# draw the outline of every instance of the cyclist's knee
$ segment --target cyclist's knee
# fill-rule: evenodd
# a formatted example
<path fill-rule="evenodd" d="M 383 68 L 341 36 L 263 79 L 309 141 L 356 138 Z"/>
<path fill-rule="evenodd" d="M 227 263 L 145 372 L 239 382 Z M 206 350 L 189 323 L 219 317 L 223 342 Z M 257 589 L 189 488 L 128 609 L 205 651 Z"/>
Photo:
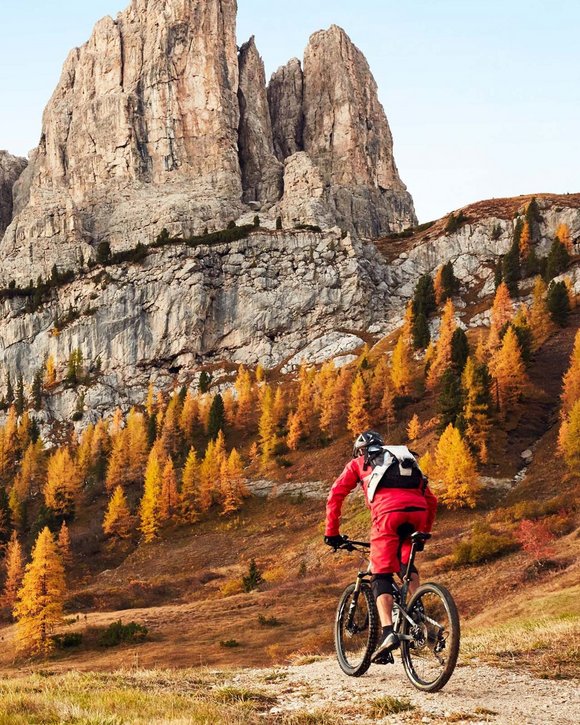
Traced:
<path fill-rule="evenodd" d="M 392 596 L 393 592 L 393 574 L 389 573 L 387 574 L 374 574 L 371 580 L 371 586 L 375 599 L 377 599 L 381 596 L 387 594 Z"/>

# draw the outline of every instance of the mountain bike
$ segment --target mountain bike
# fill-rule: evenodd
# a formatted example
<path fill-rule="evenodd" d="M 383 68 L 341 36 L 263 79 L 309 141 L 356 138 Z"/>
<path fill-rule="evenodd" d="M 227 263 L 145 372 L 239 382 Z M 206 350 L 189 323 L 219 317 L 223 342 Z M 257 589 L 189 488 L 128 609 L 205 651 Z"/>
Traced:
<path fill-rule="evenodd" d="M 417 552 L 422 551 L 431 534 L 415 532 L 411 536 L 412 543 L 409 561 L 403 575 L 400 587 L 393 581 L 393 626 L 401 641 L 401 655 L 405 671 L 410 681 L 417 689 L 428 692 L 435 692 L 443 688 L 450 678 L 456 666 L 460 642 L 460 625 L 458 611 L 450 592 L 442 585 L 432 582 L 421 585 L 407 603 L 411 572 Z M 360 677 L 370 668 L 372 655 L 379 641 L 380 624 L 378 612 L 370 584 L 371 573 L 369 564 L 367 568 L 358 572 L 356 581 L 347 587 L 340 598 L 337 610 L 335 626 L 335 644 L 338 661 L 343 672 L 352 677 Z M 367 561 L 370 551 L 370 543 L 350 541 L 347 537 L 339 549 L 360 552 Z M 387 661 L 393 662 L 392 653 L 387 653 Z"/>

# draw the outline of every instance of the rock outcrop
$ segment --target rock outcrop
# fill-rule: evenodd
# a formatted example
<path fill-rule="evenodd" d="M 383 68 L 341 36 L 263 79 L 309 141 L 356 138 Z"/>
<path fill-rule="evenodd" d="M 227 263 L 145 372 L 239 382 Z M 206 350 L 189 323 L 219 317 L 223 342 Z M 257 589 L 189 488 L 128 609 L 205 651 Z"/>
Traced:
<path fill-rule="evenodd" d="M 241 209 L 241 181 L 237 148 L 239 119 L 236 31 L 237 0 L 133 0 L 129 8 L 114 20 L 108 17 L 98 22 L 88 43 L 68 54 L 59 84 L 45 111 L 40 144 L 32 159 L 27 183 L 19 192 L 19 214 L 6 234 L 1 248 L 7 267 L 32 266 L 35 274 L 47 275 L 54 262 L 62 267 L 77 267 L 80 254 L 86 258 L 100 241 L 108 241 L 114 249 L 151 242 L 162 227 L 185 234 L 235 218 Z"/>
<path fill-rule="evenodd" d="M 511 247 L 518 200 L 497 211 L 498 202 L 491 203 L 493 210 L 479 217 L 467 208 L 468 222 L 452 233 L 445 233 L 445 218 L 406 243 L 404 249 L 389 257 L 389 245 L 364 243 L 339 231 L 255 231 L 245 240 L 209 247 L 178 244 L 151 251 L 144 261 L 99 267 L 54 290 L 31 312 L 27 297 L 8 295 L 0 298 L 0 367 L 10 371 L 14 380 L 19 370 L 28 385 L 48 353 L 52 355 L 63 372 L 70 353 L 80 347 L 87 366 L 95 368 L 99 358 L 101 370 L 95 385 L 85 392 L 88 409 L 110 410 L 118 404 L 139 401 L 151 375 L 170 386 L 175 375 L 188 382 L 205 363 L 261 363 L 287 371 L 304 361 L 314 363 L 351 354 L 368 334 L 379 337 L 393 332 L 401 323 L 405 307 L 421 274 L 432 273 L 444 262 L 451 261 L 465 291 L 482 299 L 494 293 L 494 263 Z M 564 222 L 580 252 L 580 195 L 539 199 L 542 217 L 537 254 L 546 255 L 557 228 Z M 64 392 L 54 403 L 52 412 L 61 417 L 71 416 L 78 401 L 75 391 Z M 461 298 L 456 300 L 461 326 L 472 327 L 489 324 L 489 316 L 467 314 Z M 580 264 L 568 271 L 576 292 L 580 295 Z M 522 300 L 531 292 L 532 278 L 522 284 Z M 62 321 L 57 335 L 53 325 L 57 318 Z"/>
<path fill-rule="evenodd" d="M 239 84 L 238 95 L 240 111 L 239 144 L 240 163 L 242 176 L 243 202 L 260 208 L 266 204 L 271 205 L 280 199 L 282 192 L 283 165 L 278 161 L 274 153 L 272 130 L 266 87 L 264 65 L 256 47 L 253 37 L 242 46 L 239 55 Z"/>
<path fill-rule="evenodd" d="M 107 17 L 97 23 L 89 41 L 69 54 L 58 85 L 44 112 L 41 139 L 15 189 L 13 218 L 0 245 L 3 260 L 0 283 L 48 277 L 54 264 L 61 269 L 78 269 L 87 258 L 94 258 L 99 244 L 107 241 L 114 252 L 152 242 L 164 227 L 172 234 L 187 236 L 208 229 L 218 229 L 256 209 L 274 218 L 279 212 L 294 224 L 338 225 L 360 236 L 371 237 L 406 227 L 415 221 L 412 201 L 398 175 L 393 158 L 392 139 L 367 62 L 345 33 L 335 26 L 312 36 L 306 51 L 304 72 L 295 58 L 275 74 L 266 90 L 264 67 L 253 38 L 238 51 L 236 44 L 236 0 L 132 0 L 130 7 L 114 19 Z M 313 174 L 307 184 L 296 184 L 296 169 L 308 166 L 302 158 L 286 165 L 289 196 L 275 209 L 282 194 L 284 163 L 296 154 L 308 153 Z M 298 187 L 306 194 L 314 188 L 315 198 L 295 199 Z M 323 195 L 317 195 L 321 178 Z"/>
<path fill-rule="evenodd" d="M 335 211 L 338 222 L 366 237 L 376 237 L 417 223 L 412 200 L 400 178 L 394 161 L 392 136 L 384 110 L 378 99 L 377 87 L 365 57 L 340 27 L 333 26 L 310 37 L 304 59 L 304 149 L 321 171 L 323 179 L 330 189 L 330 202 Z"/>
<path fill-rule="evenodd" d="M 13 211 L 13 189 L 18 179 L 26 167 L 27 163 L 26 159 L 14 156 L 5 151 L 0 151 L 0 240 L 12 219 Z"/>
<path fill-rule="evenodd" d="M 281 161 L 304 149 L 303 133 L 304 121 L 303 96 L 303 74 L 300 61 L 296 57 L 280 68 L 272 75 L 268 88 L 268 100 L 272 124 L 274 148 L 277 158 Z"/>

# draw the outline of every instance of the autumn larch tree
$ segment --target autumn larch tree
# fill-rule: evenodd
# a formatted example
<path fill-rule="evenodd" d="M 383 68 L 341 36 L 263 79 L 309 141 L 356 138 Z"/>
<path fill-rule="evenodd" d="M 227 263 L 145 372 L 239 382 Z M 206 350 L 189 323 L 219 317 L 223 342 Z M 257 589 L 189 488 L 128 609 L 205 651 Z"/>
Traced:
<path fill-rule="evenodd" d="M 64 569 L 56 543 L 48 527 L 45 527 L 39 535 L 33 549 L 31 562 L 27 565 L 13 613 L 17 621 L 17 640 L 20 649 L 36 654 L 48 654 L 54 646 L 51 636 L 56 626 L 63 621 L 63 603 L 66 591 Z"/>
<path fill-rule="evenodd" d="M 354 437 L 369 429 L 370 425 L 370 420 L 368 410 L 368 401 L 366 385 L 360 372 L 354 380 L 351 391 L 348 419 L 348 429 Z"/>
<path fill-rule="evenodd" d="M 12 610 L 17 599 L 17 593 L 21 586 L 22 580 L 24 573 L 24 557 L 21 545 L 18 539 L 16 532 L 14 531 L 8 544 L 5 557 L 5 578 L 2 596 L 0 599 L 0 604 Z"/>
<path fill-rule="evenodd" d="M 176 516 L 179 504 L 179 499 L 177 483 L 177 479 L 172 458 L 168 457 L 163 468 L 159 509 L 159 519 L 160 523 L 164 523 Z"/>
<path fill-rule="evenodd" d="M 253 396 L 253 387 L 251 373 L 242 365 L 240 365 L 235 383 L 235 388 L 237 396 L 236 426 L 241 429 L 246 429 L 250 420 L 252 410 Z"/>
<path fill-rule="evenodd" d="M 490 370 L 495 381 L 498 407 L 504 417 L 511 408 L 520 400 L 527 383 L 526 371 L 517 337 L 513 328 L 509 327 L 504 337 L 500 348 L 493 356 L 490 362 Z"/>
<path fill-rule="evenodd" d="M 198 413 L 198 403 L 197 399 L 190 390 L 188 390 L 185 397 L 181 411 L 179 425 L 184 439 L 186 443 L 191 444 L 193 437 L 196 425 Z M 228 400 L 232 399 L 231 390 Z M 233 420 L 228 420 L 229 424 L 233 424 Z M 224 408 L 225 406 L 225 397 L 224 399 Z"/>
<path fill-rule="evenodd" d="M 80 480 L 77 468 L 68 448 L 58 448 L 48 460 L 47 479 L 44 489 L 44 497 L 46 506 L 52 510 L 54 514 L 63 518 L 73 515 L 77 509 L 80 502 L 81 494 Z"/>
<path fill-rule="evenodd" d="M 488 440 L 491 423 L 490 419 L 492 408 L 490 392 L 491 381 L 488 369 L 485 363 L 479 363 L 474 359 L 469 357 L 462 376 L 463 402 L 463 419 L 465 426 L 465 436 L 470 444 L 474 448 L 481 463 L 486 463 L 488 455 Z"/>
<path fill-rule="evenodd" d="M 559 440 L 559 449 L 563 455 L 570 472 L 577 475 L 580 474 L 580 398 L 573 406 L 568 414 L 563 420 L 560 431 Z"/>
<path fill-rule="evenodd" d="M 181 446 L 181 432 L 179 424 L 181 412 L 181 402 L 178 394 L 173 394 L 166 408 L 160 437 L 165 453 L 168 455 L 174 456 L 178 454 Z M 223 421 L 223 401 L 222 403 L 222 423 Z"/>
<path fill-rule="evenodd" d="M 452 357 L 452 346 L 453 336 L 457 327 L 455 316 L 455 309 L 452 300 L 448 299 L 445 305 L 442 317 L 439 338 L 436 345 L 436 349 L 434 358 L 430 366 L 427 376 L 427 385 L 428 389 L 433 390 L 439 383 L 446 370 L 450 368 Z"/>
<path fill-rule="evenodd" d="M 262 464 L 266 466 L 272 460 L 276 443 L 276 424 L 274 414 L 273 397 L 271 387 L 266 383 L 263 388 L 261 399 L 261 409 L 258 428 L 262 457 Z"/>
<path fill-rule="evenodd" d="M 576 333 L 574 346 L 570 361 L 569 367 L 563 378 L 562 405 L 562 411 L 563 415 L 568 414 L 572 409 L 576 401 L 580 399 L 580 330 Z"/>
<path fill-rule="evenodd" d="M 66 570 L 73 564 L 73 556 L 70 535 L 68 527 L 65 521 L 63 521 L 60 528 L 57 540 L 57 545 L 61 560 Z"/>
<path fill-rule="evenodd" d="M 553 329 L 553 325 L 547 303 L 547 287 L 542 277 L 538 276 L 535 280 L 532 299 L 532 303 L 529 312 L 529 322 L 533 338 L 533 345 L 535 350 L 539 349 L 549 336 Z"/>
<path fill-rule="evenodd" d="M 412 351 L 409 337 L 403 332 L 399 337 L 393 352 L 391 364 L 391 379 L 395 393 L 401 396 L 409 394 L 412 381 L 411 357 Z"/>
<path fill-rule="evenodd" d="M 421 426 L 418 415 L 415 413 L 411 419 L 407 427 L 407 434 L 408 440 L 412 442 L 418 439 L 421 433 Z"/>
<path fill-rule="evenodd" d="M 387 434 L 390 435 L 391 426 L 395 424 L 396 422 L 395 397 L 391 387 L 387 381 L 384 387 L 383 396 L 380 405 L 380 411 L 381 419 L 387 424 Z"/>
<path fill-rule="evenodd" d="M 143 479 L 148 453 L 148 438 L 146 421 L 143 413 L 134 408 L 129 411 L 126 422 L 126 440 L 128 448 L 128 469 L 127 480 L 131 483 L 138 483 Z"/>
<path fill-rule="evenodd" d="M 180 518 L 183 523 L 192 524 L 198 520 L 200 508 L 199 495 L 199 463 L 195 449 L 192 447 L 189 452 L 182 473 L 182 482 L 180 494 Z"/>
<path fill-rule="evenodd" d="M 125 539 L 130 537 L 133 525 L 133 521 L 126 497 L 122 486 L 117 486 L 113 492 L 108 505 L 103 522 L 103 531 L 107 537 L 114 537 L 118 539 Z"/>
<path fill-rule="evenodd" d="M 567 250 L 570 255 L 572 255 L 574 251 L 573 244 L 570 232 L 570 229 L 568 225 L 562 222 L 558 227 L 556 231 L 556 238 Z"/>
<path fill-rule="evenodd" d="M 141 501 L 139 510 L 140 524 L 140 530 L 143 535 L 145 543 L 150 543 L 157 537 L 160 525 L 160 516 L 159 512 L 160 504 L 163 467 L 165 462 L 161 446 L 158 444 L 151 449 L 149 456 L 145 473 L 144 492 Z"/>
<path fill-rule="evenodd" d="M 497 289 L 491 313 L 491 321 L 490 332 L 488 340 L 488 349 L 493 350 L 498 348 L 501 342 L 500 334 L 505 325 L 511 321 L 514 315 L 514 308 L 508 287 L 505 283 L 501 283 Z"/>
<path fill-rule="evenodd" d="M 520 236 L 519 244 L 520 260 L 526 260 L 531 250 L 531 234 L 529 222 L 525 221 Z"/>
<path fill-rule="evenodd" d="M 243 463 L 239 454 L 235 448 L 233 448 L 227 460 L 222 461 L 220 480 L 221 494 L 221 514 L 226 515 L 240 509 L 244 499 L 248 494 L 245 483 Z"/>
<path fill-rule="evenodd" d="M 56 367 L 54 357 L 51 355 L 49 355 L 46 360 L 45 368 L 44 373 L 44 386 L 45 390 L 49 391 L 56 386 Z"/>
<path fill-rule="evenodd" d="M 10 506 L 13 522 L 18 529 L 22 530 L 25 524 L 27 507 L 30 497 L 38 493 L 44 477 L 44 451 L 42 439 L 38 438 L 35 443 L 30 443 L 25 451 L 19 471 L 15 478 L 10 494 Z"/>
<path fill-rule="evenodd" d="M 468 447 L 457 428 L 449 425 L 442 435 L 438 443 L 431 471 L 431 480 L 441 502 L 452 509 L 466 507 L 475 508 L 477 497 L 480 486 L 480 482 L 475 461 Z"/>

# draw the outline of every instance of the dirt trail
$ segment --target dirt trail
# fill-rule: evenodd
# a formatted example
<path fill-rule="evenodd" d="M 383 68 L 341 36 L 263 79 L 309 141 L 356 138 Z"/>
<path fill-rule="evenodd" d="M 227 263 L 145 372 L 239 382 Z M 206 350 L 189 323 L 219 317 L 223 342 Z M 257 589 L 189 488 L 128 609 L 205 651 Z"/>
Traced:
<path fill-rule="evenodd" d="M 359 725 L 370 723 L 494 723 L 498 725 L 539 725 L 545 723 L 564 725 L 580 722 L 580 698 L 577 683 L 536 679 L 524 673 L 486 666 L 459 666 L 442 692 L 431 694 L 418 692 L 406 678 L 399 658 L 393 666 L 372 667 L 364 677 L 357 679 L 344 676 L 334 659 L 323 659 L 305 665 L 246 670 L 233 676 L 230 684 L 264 691 L 276 698 L 277 702 L 271 712 L 280 715 L 295 711 L 315 713 L 322 710 L 343 716 L 346 723 L 355 722 Z M 373 700 L 385 696 L 391 696 L 411 702 L 415 709 L 380 719 L 372 719 L 368 709 Z"/>

